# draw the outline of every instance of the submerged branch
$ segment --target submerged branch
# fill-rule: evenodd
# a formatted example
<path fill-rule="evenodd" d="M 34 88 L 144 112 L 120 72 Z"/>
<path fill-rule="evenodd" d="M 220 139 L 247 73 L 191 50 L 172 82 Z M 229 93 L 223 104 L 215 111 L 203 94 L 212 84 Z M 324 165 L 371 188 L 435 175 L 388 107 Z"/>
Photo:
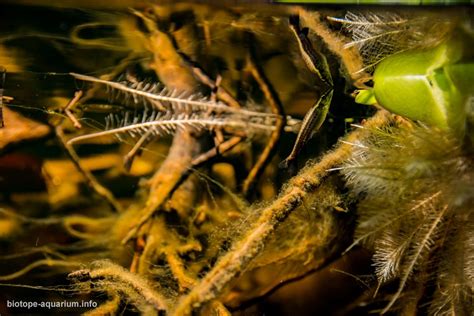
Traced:
<path fill-rule="evenodd" d="M 332 168 L 350 157 L 354 147 L 346 143 L 350 143 L 365 137 L 370 133 L 370 129 L 379 127 L 388 123 L 390 116 L 387 111 L 379 111 L 376 115 L 365 122 L 363 128 L 359 128 L 351 133 L 333 151 L 325 155 L 321 161 L 307 166 L 295 177 L 275 201 L 263 210 L 257 222 L 245 236 L 234 245 L 229 252 L 220 259 L 209 273 L 192 289 L 190 293 L 181 299 L 172 315 L 190 315 L 193 309 L 217 297 L 225 286 L 245 269 L 255 256 L 261 252 L 264 247 L 264 242 L 275 230 L 278 225 L 287 218 L 289 214 L 301 204 L 307 195 L 315 191 L 325 177 L 330 174 Z"/>

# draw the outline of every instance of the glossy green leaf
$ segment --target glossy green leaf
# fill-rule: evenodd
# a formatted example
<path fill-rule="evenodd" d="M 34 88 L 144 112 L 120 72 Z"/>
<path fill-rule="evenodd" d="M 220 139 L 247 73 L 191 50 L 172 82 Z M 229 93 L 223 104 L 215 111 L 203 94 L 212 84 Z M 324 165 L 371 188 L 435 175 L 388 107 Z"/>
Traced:
<path fill-rule="evenodd" d="M 458 131 L 463 129 L 465 117 L 465 105 L 472 82 L 473 64 L 460 62 L 462 51 L 459 41 L 449 41 L 431 49 L 419 51 L 408 51 L 388 57 L 378 65 L 374 74 L 374 90 L 377 103 L 394 113 L 435 126 L 445 129 L 449 128 Z"/>

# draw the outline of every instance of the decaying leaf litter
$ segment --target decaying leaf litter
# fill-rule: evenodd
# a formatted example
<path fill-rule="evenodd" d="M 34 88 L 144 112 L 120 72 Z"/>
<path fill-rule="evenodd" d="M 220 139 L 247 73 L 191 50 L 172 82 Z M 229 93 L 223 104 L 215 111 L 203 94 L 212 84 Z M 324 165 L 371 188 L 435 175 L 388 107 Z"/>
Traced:
<path fill-rule="evenodd" d="M 438 26 L 427 48 L 445 40 L 464 21 L 452 12 L 373 12 L 315 11 L 293 7 L 220 7 L 182 3 L 175 5 L 144 5 L 118 13 L 96 10 L 58 39 L 47 33 L 37 33 L 36 44 L 53 46 L 56 54 L 65 54 L 76 46 L 85 54 L 72 54 L 61 76 L 53 74 L 48 63 L 41 72 L 53 85 L 39 98 L 31 100 L 23 87 L 8 90 L 8 80 L 19 80 L 29 66 L 18 58 L 18 74 L 7 73 L 5 95 L 12 96 L 11 109 L 41 121 L 46 137 L 36 142 L 13 144 L 20 139 L 8 140 L 3 155 L 19 154 L 34 158 L 41 167 L 36 176 L 44 183 L 32 193 L 12 186 L 4 190 L 1 211 L 5 249 L 3 283 L 39 286 L 30 279 L 47 280 L 46 296 L 57 291 L 99 299 L 101 306 L 86 313 L 105 314 L 133 310 L 146 314 L 231 313 L 238 313 L 251 301 L 263 296 L 284 281 L 298 278 L 329 265 L 349 247 L 354 229 L 357 238 L 382 236 L 378 241 L 365 240 L 375 252 L 376 275 L 368 279 L 369 289 L 355 294 L 354 303 L 332 309 L 334 313 L 358 310 L 369 302 L 367 310 L 393 310 L 410 313 L 426 309 L 430 313 L 469 312 L 472 307 L 472 241 L 472 191 L 472 157 L 469 146 L 440 132 L 439 138 L 444 147 L 432 147 L 426 134 L 434 131 L 383 111 L 354 104 L 349 90 L 369 84 L 370 74 L 378 60 L 400 51 L 419 48 L 421 35 Z M 336 92 L 324 125 L 298 156 L 295 176 L 277 166 L 290 151 L 302 117 L 323 92 L 305 63 L 289 25 L 290 16 L 298 15 L 314 47 L 327 56 Z M 428 179 L 425 183 L 396 172 L 414 164 L 411 160 L 382 164 L 396 155 L 387 144 L 397 143 L 422 161 L 428 161 L 431 167 L 414 175 Z M 3 39 L 0 62 L 12 53 L 6 48 L 25 49 L 26 44 Z M 388 199 L 403 210 L 422 210 L 411 218 L 392 206 L 385 206 L 386 212 L 372 212 Z M 381 189 L 388 181 L 384 170 L 395 168 L 393 192 Z M 450 271 L 443 258 L 451 255 L 458 258 L 459 273 Z M 86 62 L 87 57 L 102 51 L 108 52 L 107 58 L 98 54 L 96 60 L 108 60 L 100 67 Z M 461 176 L 460 191 L 449 190 L 451 180 Z M 447 175 L 436 171 L 444 160 L 452 166 Z M 20 118 L 7 119 L 3 131 L 20 124 Z M 34 148 L 46 146 L 39 154 L 27 150 L 28 144 Z M 386 47 L 372 43 L 385 35 Z M 430 184 L 446 178 L 435 191 Z M 65 88 L 53 82 L 69 81 Z M 350 126 L 347 121 L 361 122 L 359 126 Z M 10 168 L 17 167 L 8 160 L 3 161 Z M 349 195 L 340 171 L 347 179 Z M 400 277 L 396 292 L 391 288 Z M 411 304 L 393 304 L 407 299 Z M 356 217 L 360 217 L 360 225 L 355 229 Z M 446 158 L 445 150 L 456 157 Z"/>

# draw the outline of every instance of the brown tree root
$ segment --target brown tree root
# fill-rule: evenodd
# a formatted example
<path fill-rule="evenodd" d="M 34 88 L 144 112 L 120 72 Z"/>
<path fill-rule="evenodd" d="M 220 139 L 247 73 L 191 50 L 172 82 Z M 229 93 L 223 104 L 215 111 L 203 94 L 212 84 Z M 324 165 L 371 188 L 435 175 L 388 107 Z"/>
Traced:
<path fill-rule="evenodd" d="M 319 162 L 309 164 L 294 177 L 275 201 L 262 210 L 260 217 L 248 232 L 239 240 L 234 245 L 229 252 L 220 259 L 209 273 L 185 296 L 179 301 L 171 315 L 190 315 L 193 309 L 198 308 L 203 304 L 217 298 L 226 285 L 240 275 L 254 258 L 263 250 L 266 240 L 275 230 L 278 225 L 286 219 L 291 212 L 301 205 L 306 196 L 314 192 L 334 167 L 350 157 L 353 149 L 353 143 L 367 136 L 371 130 L 385 125 L 389 122 L 391 115 L 385 111 L 380 111 L 364 122 L 362 127 L 355 130 L 344 138 L 335 149 L 324 155 Z"/>

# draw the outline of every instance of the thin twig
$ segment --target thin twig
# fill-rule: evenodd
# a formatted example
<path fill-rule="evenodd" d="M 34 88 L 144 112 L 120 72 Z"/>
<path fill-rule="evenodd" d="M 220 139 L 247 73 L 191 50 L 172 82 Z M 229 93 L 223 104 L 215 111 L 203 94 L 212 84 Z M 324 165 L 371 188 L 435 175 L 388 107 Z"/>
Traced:
<path fill-rule="evenodd" d="M 168 197 L 169 198 L 174 192 L 189 176 L 192 172 L 205 163 L 211 162 L 212 160 L 221 155 L 232 149 L 242 141 L 242 138 L 235 136 L 228 140 L 223 142 L 224 143 L 219 144 L 206 152 L 193 159 L 189 167 L 182 174 L 180 179 L 176 182 L 174 186 L 170 191 Z"/>
<path fill-rule="evenodd" d="M 77 127 L 75 128 L 80 129 L 82 126 L 75 116 L 74 115 L 71 110 L 77 103 L 81 98 L 83 95 L 83 91 L 81 90 L 77 91 L 76 90 L 74 97 L 69 101 L 64 110 L 65 113 L 68 117 L 73 123 L 74 127 Z"/>
<path fill-rule="evenodd" d="M 3 93 L 5 80 L 6 74 L 6 69 L 2 67 L 0 67 L 0 128 L 3 128 L 4 126 L 3 113 Z"/>
<path fill-rule="evenodd" d="M 247 67 L 250 72 L 259 85 L 265 97 L 270 105 L 272 111 L 276 116 L 275 130 L 273 131 L 269 140 L 266 146 L 244 181 L 242 187 L 242 191 L 244 195 L 247 195 L 251 190 L 255 184 L 256 179 L 260 176 L 266 166 L 274 154 L 282 132 L 286 123 L 286 118 L 283 112 L 283 107 L 279 98 L 268 79 L 266 77 L 263 71 L 254 60 L 253 54 L 249 54 L 247 60 Z"/>
<path fill-rule="evenodd" d="M 153 129 L 149 129 L 146 133 L 141 136 L 141 137 L 129 152 L 124 156 L 123 160 L 123 164 L 126 171 L 130 171 L 134 159 L 141 151 L 142 147 L 145 147 L 148 143 L 149 142 L 151 137 L 150 137 L 153 133 Z"/>
<path fill-rule="evenodd" d="M 226 152 L 230 150 L 240 143 L 243 139 L 241 137 L 235 136 L 226 141 L 224 141 L 208 151 L 193 159 L 191 166 L 188 170 L 192 170 L 196 168 L 220 154 L 221 155 Z"/>
<path fill-rule="evenodd" d="M 107 201 L 114 211 L 119 212 L 122 210 L 121 206 L 110 191 L 99 183 L 92 173 L 83 167 L 80 161 L 80 159 L 73 147 L 68 142 L 65 138 L 64 132 L 62 126 L 58 125 L 55 129 L 56 134 L 66 152 L 71 159 L 76 168 L 84 177 L 87 183 L 93 190 L 96 193 Z"/>
<path fill-rule="evenodd" d="M 202 68 L 201 68 L 195 63 L 190 63 L 190 66 L 195 76 L 204 84 L 208 86 L 213 90 L 215 90 L 218 99 L 225 103 L 229 106 L 235 108 L 241 108 L 241 106 L 237 100 L 222 86 L 219 83 L 220 80 L 213 81 L 205 72 Z"/>
<path fill-rule="evenodd" d="M 48 259 L 42 259 L 34 262 L 13 273 L 6 275 L 0 275 L 0 281 L 6 281 L 10 280 L 15 279 L 24 275 L 34 269 L 41 266 L 56 267 L 76 268 L 82 265 L 78 262 L 73 262 L 64 260 Z"/>

